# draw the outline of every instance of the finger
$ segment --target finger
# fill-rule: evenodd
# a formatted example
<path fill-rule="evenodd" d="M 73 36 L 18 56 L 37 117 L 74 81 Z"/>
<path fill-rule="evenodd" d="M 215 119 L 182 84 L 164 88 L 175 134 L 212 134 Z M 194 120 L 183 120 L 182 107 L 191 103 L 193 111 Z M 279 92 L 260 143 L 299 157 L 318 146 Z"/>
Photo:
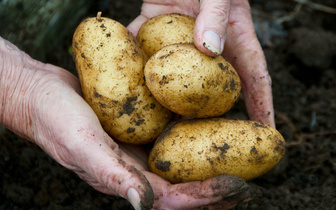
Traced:
<path fill-rule="evenodd" d="M 127 27 L 130 32 L 135 36 L 133 37 L 136 37 L 139 30 L 139 29 L 143 23 L 147 21 L 148 19 L 147 17 L 141 14 L 142 15 L 140 15 L 130 23 Z"/>
<path fill-rule="evenodd" d="M 183 209 L 190 208 L 196 208 L 204 206 L 211 206 L 216 204 L 220 204 L 221 208 L 224 209 L 232 208 L 234 206 L 239 202 L 247 198 L 246 197 L 242 197 L 243 193 L 249 189 L 249 187 L 241 178 L 234 176 L 220 176 L 210 179 L 206 180 L 202 182 L 196 182 L 173 185 L 167 197 L 170 200 L 176 200 L 173 205 L 176 207 Z"/>
<path fill-rule="evenodd" d="M 134 164 L 128 164 L 129 160 L 128 156 L 120 150 L 118 144 L 115 143 L 102 128 L 98 119 L 88 104 L 84 103 L 82 98 L 76 94 L 71 94 L 71 100 L 64 104 L 58 103 L 55 110 L 52 106 L 48 106 L 52 111 L 50 118 L 50 122 L 55 122 L 48 126 L 52 126 L 52 131 L 46 134 L 52 133 L 52 137 L 55 141 L 41 141 L 39 145 L 51 156 L 61 164 L 66 167 L 74 171 L 84 180 L 96 189 L 104 193 L 124 197 L 137 209 L 140 207 L 149 208 L 153 205 L 154 199 L 153 191 L 148 181 L 144 175 L 135 168 Z M 65 123 L 59 123 L 61 118 Z M 66 94 L 64 90 L 60 93 Z M 54 97 L 58 99 L 63 97 Z M 46 140 L 51 138 L 42 138 Z M 59 112 L 58 108 L 63 111 Z"/>
<path fill-rule="evenodd" d="M 197 208 L 198 209 L 218 210 L 229 209 L 231 209 L 238 205 L 240 203 L 249 201 L 251 196 L 251 192 L 249 191 L 243 191 L 245 192 L 238 193 L 232 196 L 227 197 L 220 201 L 216 203 L 212 204 Z"/>
<path fill-rule="evenodd" d="M 224 48 L 224 44 L 226 39 L 226 33 L 230 10 L 230 0 L 200 0 L 200 12 L 196 19 L 195 27 L 194 32 L 194 42 L 198 49 L 203 52 L 211 56 L 219 55 L 223 52 Z"/>
<path fill-rule="evenodd" d="M 250 197 L 249 186 L 239 177 L 227 175 L 215 177 L 201 182 L 200 181 L 177 184 L 173 185 L 165 181 L 160 182 L 160 178 L 153 174 L 146 174 L 146 175 L 152 186 L 155 194 L 156 195 L 155 200 L 154 208 L 161 209 L 193 209 L 206 206 L 221 206 L 222 209 L 230 208 L 237 204 L 237 203 Z M 235 196 L 234 200 L 232 196 Z"/>
<path fill-rule="evenodd" d="M 216 209 L 220 210 L 223 209 L 224 206 L 230 206 L 229 209 L 230 209 L 242 203 L 243 202 L 247 202 L 256 198 L 261 198 L 262 196 L 262 194 L 260 188 L 256 185 L 252 183 L 249 184 L 249 189 L 247 190 L 228 197 L 217 203 L 210 205 L 206 206 L 206 209 L 213 210 L 211 209 Z M 205 208 L 201 208 L 199 209 L 203 209 Z"/>
<path fill-rule="evenodd" d="M 74 159 L 81 171 L 78 171 L 79 176 L 96 189 L 104 193 L 112 195 L 121 196 L 125 198 L 133 205 L 135 209 L 139 209 L 139 207 L 146 209 L 150 209 L 152 207 L 154 200 L 154 196 L 152 188 L 144 175 L 132 165 L 126 163 L 124 159 L 127 159 L 122 151 L 120 151 L 118 145 L 105 133 L 96 132 L 93 130 L 87 129 L 83 129 L 76 132 L 84 132 L 79 136 L 85 136 L 82 142 L 78 142 L 78 144 L 71 146 L 70 150 L 77 150 L 77 155 Z"/>
<path fill-rule="evenodd" d="M 227 41 L 225 45 L 226 50 L 225 50 L 224 55 L 236 69 L 241 79 L 242 89 L 246 106 L 250 119 L 265 123 L 275 127 L 272 94 L 271 83 L 271 79 L 267 69 L 266 60 L 263 51 L 257 38 L 255 32 L 251 16 L 250 7 L 248 1 L 242 0 L 232 1 L 231 12 L 227 37 Z"/>

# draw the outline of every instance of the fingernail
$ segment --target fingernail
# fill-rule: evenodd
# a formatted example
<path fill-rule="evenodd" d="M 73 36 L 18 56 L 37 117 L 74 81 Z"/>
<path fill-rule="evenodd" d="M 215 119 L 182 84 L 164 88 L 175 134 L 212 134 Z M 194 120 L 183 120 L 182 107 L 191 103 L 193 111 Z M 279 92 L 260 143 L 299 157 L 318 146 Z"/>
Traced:
<path fill-rule="evenodd" d="M 219 55 L 223 52 L 224 46 L 224 38 L 219 36 L 219 35 L 212 31 L 205 31 L 203 34 L 203 46 L 217 55 Z"/>
<path fill-rule="evenodd" d="M 227 196 L 232 196 L 238 194 L 247 190 L 251 187 L 250 186 L 242 180 L 241 181 L 237 181 L 231 188 Z"/>
<path fill-rule="evenodd" d="M 138 193 L 134 188 L 130 188 L 127 193 L 127 198 L 130 203 L 131 203 L 135 210 L 140 210 L 141 208 L 141 202 L 140 197 Z"/>

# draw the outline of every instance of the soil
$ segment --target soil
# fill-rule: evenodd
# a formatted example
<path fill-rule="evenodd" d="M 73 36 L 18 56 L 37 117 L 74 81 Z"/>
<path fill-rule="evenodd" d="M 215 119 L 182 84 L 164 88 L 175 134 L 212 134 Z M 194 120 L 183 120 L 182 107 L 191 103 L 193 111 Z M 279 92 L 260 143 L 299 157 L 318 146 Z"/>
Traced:
<path fill-rule="evenodd" d="M 299 4 L 291 0 L 278 1 L 274 0 L 252 0 L 253 15 L 256 31 L 265 53 L 273 83 L 273 92 L 276 124 L 277 128 L 287 141 L 287 152 L 280 164 L 267 174 L 250 182 L 260 188 L 261 195 L 246 203 L 239 204 L 235 209 L 336 209 L 336 66 L 336 15 L 318 9 L 313 5 Z M 4 128 L 0 127 L 0 187 L 0 209 L 132 209 L 125 199 L 105 195 L 96 191 L 80 179 L 71 171 L 65 169 L 47 155 L 38 147 L 17 136 Z M 101 0 L 95 2 L 84 16 L 94 16 L 99 9 L 106 15 L 126 25 L 139 14 L 141 1 L 131 0 Z M 74 63 L 71 56 L 68 52 L 74 27 L 62 39 L 60 44 L 47 51 L 45 61 L 65 68 L 75 73 Z M 241 99 L 226 117 L 246 118 L 244 103 Z M 336 2 L 332 0 L 313 0 L 328 7 L 336 8 Z M 7 34 L 1 34 L 5 39 Z"/>

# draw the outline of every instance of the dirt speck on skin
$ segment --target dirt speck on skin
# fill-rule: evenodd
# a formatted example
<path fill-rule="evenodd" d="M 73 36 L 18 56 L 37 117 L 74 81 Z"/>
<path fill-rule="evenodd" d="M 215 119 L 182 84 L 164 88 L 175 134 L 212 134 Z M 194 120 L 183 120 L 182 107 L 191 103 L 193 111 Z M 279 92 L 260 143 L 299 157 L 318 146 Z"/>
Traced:
<path fill-rule="evenodd" d="M 232 176 L 230 175 L 226 175 L 224 176 L 220 176 L 200 182 L 200 186 L 198 182 L 192 183 L 189 184 L 191 185 L 181 185 L 178 189 L 177 193 L 179 194 L 186 195 L 190 196 L 196 199 L 203 199 L 210 194 L 214 197 L 234 195 L 234 194 L 238 195 L 243 192 L 245 192 L 249 189 L 249 185 L 244 182 L 241 178 Z M 239 196 L 235 198 L 239 200 Z M 202 190 L 202 193 L 200 193 L 200 190 Z"/>
<path fill-rule="evenodd" d="M 153 208 L 154 200 L 154 193 L 152 189 L 147 189 L 145 192 L 145 199 L 141 201 L 141 209 L 147 210 L 151 210 Z"/>
<path fill-rule="evenodd" d="M 141 199 L 141 209 L 149 210 L 152 209 L 154 202 L 154 194 L 153 190 L 145 176 L 138 170 L 133 166 L 129 166 L 126 168 L 129 168 L 128 171 L 135 174 L 140 178 L 142 182 L 146 183 L 145 188 L 142 188 L 140 184 L 136 190 L 139 192 L 140 196 L 142 192 L 143 193 L 143 197 Z M 122 161 L 123 160 L 120 160 L 124 163 L 126 163 Z"/>

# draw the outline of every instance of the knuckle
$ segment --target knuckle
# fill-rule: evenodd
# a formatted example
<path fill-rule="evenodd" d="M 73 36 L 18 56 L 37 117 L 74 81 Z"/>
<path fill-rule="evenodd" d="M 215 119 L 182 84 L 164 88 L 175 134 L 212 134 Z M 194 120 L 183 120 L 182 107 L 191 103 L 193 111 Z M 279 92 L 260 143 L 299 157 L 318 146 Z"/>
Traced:
<path fill-rule="evenodd" d="M 216 1 L 211 5 L 209 7 L 209 13 L 216 17 L 220 20 L 227 19 L 229 15 L 230 9 L 230 5 L 229 1 Z"/>
<path fill-rule="evenodd" d="M 108 166 L 106 168 L 100 169 L 100 171 L 97 176 L 99 177 L 97 178 L 99 183 L 109 189 L 111 192 L 116 193 L 120 191 L 122 184 L 125 181 L 124 176 L 122 176 L 110 169 L 112 168 Z"/>

